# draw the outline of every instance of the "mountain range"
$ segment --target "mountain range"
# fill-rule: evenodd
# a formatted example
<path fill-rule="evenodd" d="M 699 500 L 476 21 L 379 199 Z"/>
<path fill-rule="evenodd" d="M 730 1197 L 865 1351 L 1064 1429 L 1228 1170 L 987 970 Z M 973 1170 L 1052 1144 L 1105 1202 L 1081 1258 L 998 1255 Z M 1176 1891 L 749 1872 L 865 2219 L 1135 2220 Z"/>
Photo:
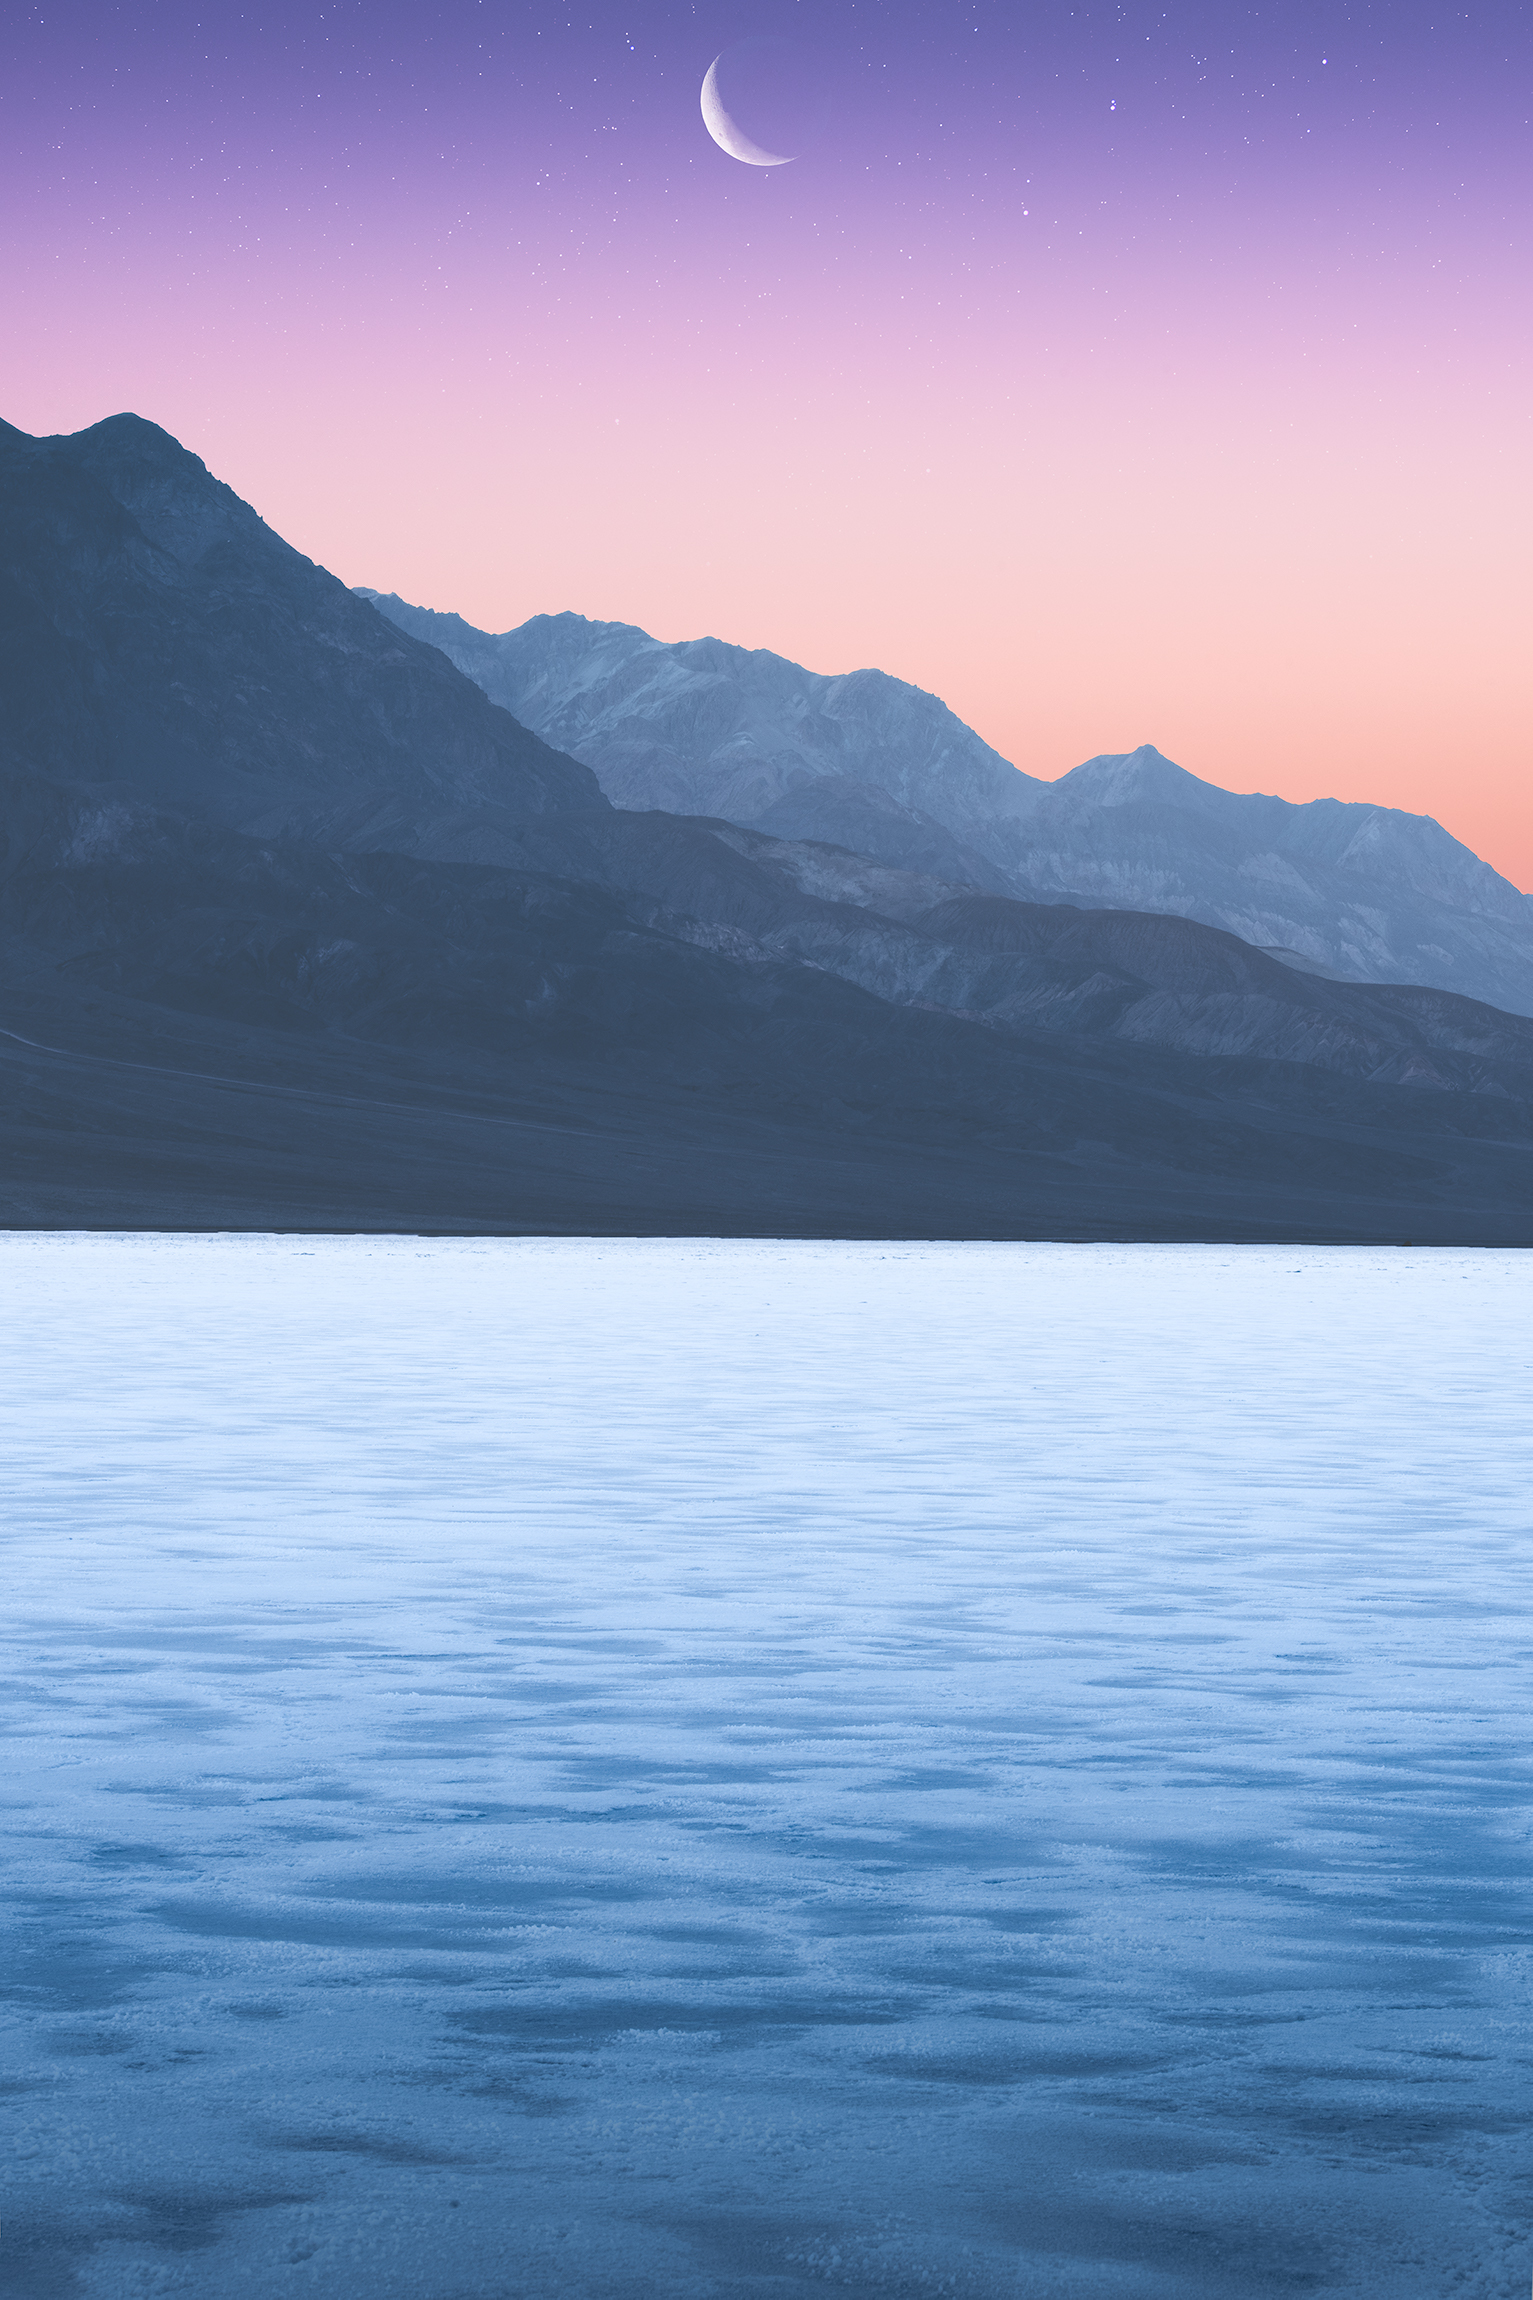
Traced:
<path fill-rule="evenodd" d="M 0 1218 L 50 1225 L 1192 1237 L 1522 1237 L 1532 1233 L 1533 1021 L 1429 986 L 1329 981 L 1189 917 L 1022 900 L 988 859 L 940 869 L 712 815 L 618 805 L 590 765 L 518 721 L 445 655 L 293 550 L 163 430 L 124 415 L 63 439 L 0 431 Z M 978 789 L 993 771 L 952 716 L 924 697 L 937 783 Z"/>
<path fill-rule="evenodd" d="M 917 872 L 1034 902 L 1167 912 L 1218 926 L 1300 967 L 1346 979 L 1425 984 L 1533 1014 L 1533 902 L 1429 818 L 1373 805 L 1234 794 L 1187 773 L 1151 747 L 1090 760 L 1054 782 L 1037 781 L 1008 764 L 936 698 L 874 669 L 828 678 L 768 653 L 706 639 L 665 645 L 632 626 L 544 614 L 498 637 L 386 594 L 362 593 L 402 629 L 439 647 L 489 695 L 551 743 L 590 766 L 615 805 L 713 815 L 787 839 L 828 841 Z"/>

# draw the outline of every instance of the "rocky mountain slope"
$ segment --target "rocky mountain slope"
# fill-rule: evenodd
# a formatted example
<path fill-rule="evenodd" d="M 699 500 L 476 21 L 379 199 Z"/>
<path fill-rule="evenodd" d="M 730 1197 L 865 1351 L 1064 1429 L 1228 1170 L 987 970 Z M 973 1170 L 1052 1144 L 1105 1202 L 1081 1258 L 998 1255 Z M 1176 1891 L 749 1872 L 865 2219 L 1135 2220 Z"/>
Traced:
<path fill-rule="evenodd" d="M 901 867 L 1026 900 L 1169 912 L 1223 928 L 1294 963 L 1347 979 L 1426 984 L 1533 1014 L 1533 903 L 1431 820 L 1386 808 L 1324 800 L 1305 805 L 1222 790 L 1185 772 L 1151 748 L 1090 761 L 1051 784 L 1020 775 L 931 696 L 874 670 L 823 678 L 771 654 L 703 640 L 666 646 L 631 626 L 588 622 L 575 615 L 541 616 L 500 637 L 380 594 L 366 593 L 400 627 L 439 646 L 505 708 L 593 768 L 617 805 L 702 812 L 787 838 L 829 841 Z"/>
<path fill-rule="evenodd" d="M 453 818 L 440 860 L 469 858 L 609 891 L 623 900 L 628 917 L 692 945 L 760 968 L 796 964 L 844 979 L 890 1003 L 948 1014 L 1012 1033 L 1063 1033 L 1155 1045 L 1174 1052 L 1305 1063 L 1360 1079 L 1519 1095 L 1533 1080 L 1533 1021 L 1424 987 L 1333 983 L 1285 964 L 1217 929 L 1174 917 L 1018 903 L 884 866 L 818 843 L 780 841 L 720 821 L 616 810 L 489 824 L 476 854 L 471 822 Z"/>
<path fill-rule="evenodd" d="M 1010 877 L 1038 898 L 1167 911 L 1221 925 L 1258 947 L 1281 946 L 1295 958 L 1352 979 L 1429 984 L 1533 1014 L 1533 903 L 1431 819 L 1388 808 L 1321 800 L 1298 806 L 1278 798 L 1230 793 L 1197 779 L 1147 746 L 1129 755 L 1093 759 L 1039 791 L 1014 846 Z"/>
<path fill-rule="evenodd" d="M 157 426 L 123 414 L 70 437 L 37 439 L 0 424 L 0 764 L 25 765 L 63 783 L 185 808 L 267 836 L 287 829 L 355 843 L 467 806 L 501 806 L 518 816 L 552 807 L 605 806 L 592 775 L 494 707 L 434 650 L 406 637 L 268 529 L 256 513 Z"/>

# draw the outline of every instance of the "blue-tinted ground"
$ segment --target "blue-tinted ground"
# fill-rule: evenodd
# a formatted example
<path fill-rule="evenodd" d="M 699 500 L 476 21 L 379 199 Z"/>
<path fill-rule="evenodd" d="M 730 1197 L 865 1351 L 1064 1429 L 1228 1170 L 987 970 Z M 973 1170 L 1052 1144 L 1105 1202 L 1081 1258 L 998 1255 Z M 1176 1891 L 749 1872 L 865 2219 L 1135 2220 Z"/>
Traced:
<path fill-rule="evenodd" d="M 1529 1266 L 1515 1254 L 1193 1249 L 15 1238 L 0 1242 L 10 1615 L 22 1623 L 8 1717 L 10 2116 L 17 2138 L 3 2238 L 7 2300 L 455 2300 L 994 2295 L 1040 2300 L 1489 2300 L 1527 2290 L 1533 2054 L 1528 1989 Z"/>

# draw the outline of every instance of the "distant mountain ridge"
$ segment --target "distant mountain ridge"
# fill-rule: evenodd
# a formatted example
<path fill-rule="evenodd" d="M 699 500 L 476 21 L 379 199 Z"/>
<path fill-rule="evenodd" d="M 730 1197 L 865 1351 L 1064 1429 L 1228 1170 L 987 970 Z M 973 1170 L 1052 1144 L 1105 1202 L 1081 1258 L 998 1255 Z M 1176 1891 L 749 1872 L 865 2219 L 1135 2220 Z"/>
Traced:
<path fill-rule="evenodd" d="M 397 596 L 360 591 L 401 628 L 439 647 L 498 703 L 593 767 L 608 798 L 621 807 L 718 816 L 781 836 L 850 842 L 835 830 L 877 821 L 884 843 L 855 849 L 959 883 L 1001 884 L 972 840 L 990 838 L 994 825 L 1026 811 L 1028 793 L 1046 789 L 1012 767 L 935 697 L 875 669 L 826 678 L 763 650 L 752 651 L 709 638 L 666 646 L 633 626 L 590 622 L 574 613 L 538 617 L 502 636 L 481 633 L 458 617 L 409 606 Z"/>
<path fill-rule="evenodd" d="M 665 644 L 632 626 L 542 615 L 501 636 L 370 590 L 362 594 L 409 634 L 435 645 L 516 717 L 593 769 L 615 805 L 714 815 L 789 840 L 822 840 L 909 870 L 1029 901 L 1172 913 L 1222 928 L 1297 965 L 1349 980 L 1419 983 L 1533 1014 L 1533 902 L 1429 818 L 1375 805 L 1231 793 L 1187 773 L 1150 746 L 1090 760 L 1051 784 L 1017 771 L 934 697 L 876 670 L 834 677 L 712 639 Z"/>

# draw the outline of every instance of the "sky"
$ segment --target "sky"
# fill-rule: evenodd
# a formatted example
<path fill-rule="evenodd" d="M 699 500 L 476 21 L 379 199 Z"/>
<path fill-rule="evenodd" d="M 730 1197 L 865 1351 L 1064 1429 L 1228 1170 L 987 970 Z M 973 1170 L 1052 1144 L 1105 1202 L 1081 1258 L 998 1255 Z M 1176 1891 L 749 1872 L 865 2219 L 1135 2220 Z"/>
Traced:
<path fill-rule="evenodd" d="M 329 0 L 321 7 L 44 0 L 0 16 L 0 416 L 32 432 L 70 431 L 127 408 L 165 425 L 294 544 L 342 576 L 499 630 L 566 607 L 677 639 L 712 634 L 832 672 L 873 664 L 937 693 L 1010 760 L 1039 776 L 1146 741 L 1225 788 L 1376 801 L 1432 814 L 1525 889 L 1533 887 L 1533 260 L 1533 12 L 1524 5 L 1270 5 L 868 0 L 589 0 L 578 8 L 481 0 Z M 742 165 L 708 136 L 698 95 L 714 57 L 740 129 L 789 165 Z"/>

